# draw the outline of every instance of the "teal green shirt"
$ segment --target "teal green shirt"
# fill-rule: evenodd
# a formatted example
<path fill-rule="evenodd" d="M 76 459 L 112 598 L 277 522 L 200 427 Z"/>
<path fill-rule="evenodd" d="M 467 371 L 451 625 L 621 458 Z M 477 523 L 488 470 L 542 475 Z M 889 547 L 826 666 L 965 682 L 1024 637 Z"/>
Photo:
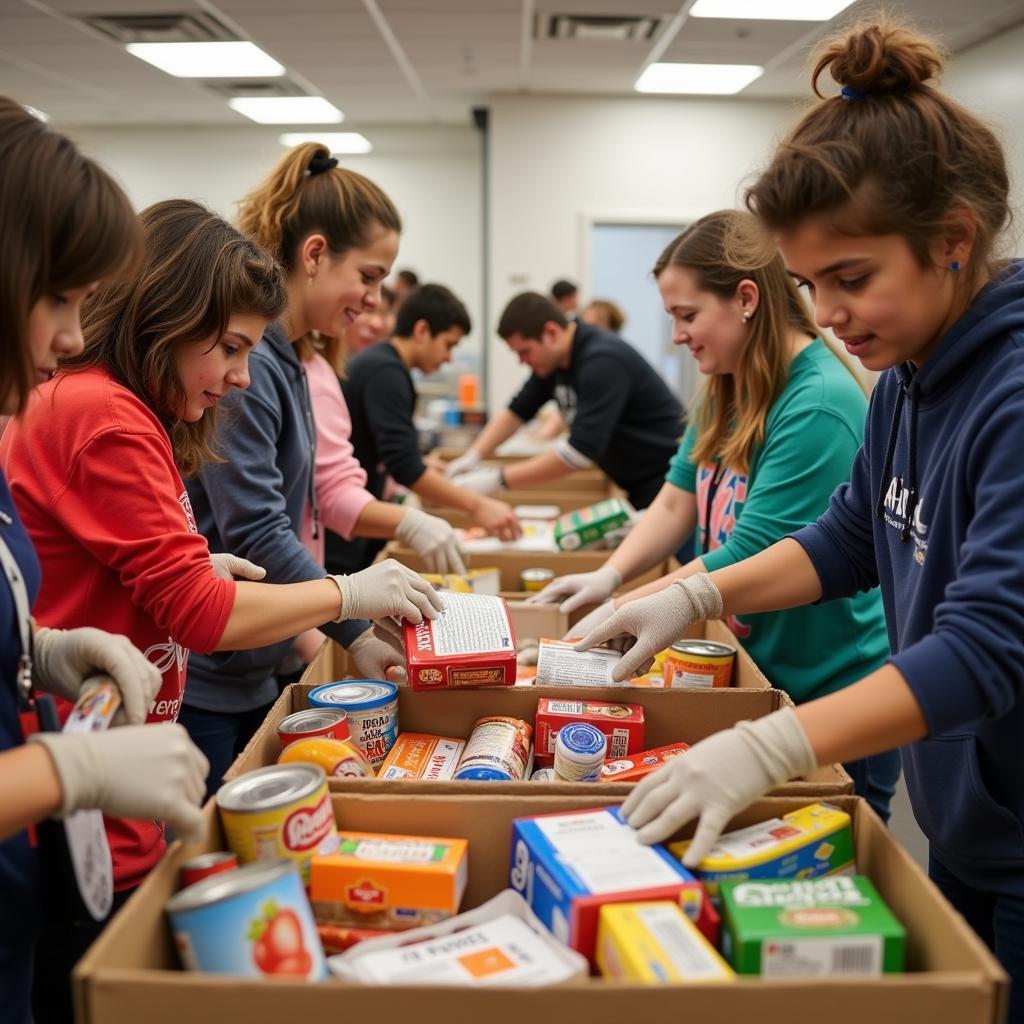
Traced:
<path fill-rule="evenodd" d="M 696 437 L 692 420 L 670 465 L 667 482 L 696 495 L 698 512 L 697 553 L 710 572 L 748 558 L 818 518 L 826 509 L 834 489 L 848 479 L 854 457 L 862 442 L 867 403 L 860 386 L 822 340 L 817 339 L 793 360 L 785 388 L 768 413 L 764 442 L 754 455 L 749 473 L 745 475 L 714 463 L 693 463 L 691 456 Z M 877 589 L 854 597 L 784 611 L 729 617 L 728 624 L 772 684 L 787 691 L 797 704 L 833 692 L 879 668 L 889 653 L 881 599 Z"/>

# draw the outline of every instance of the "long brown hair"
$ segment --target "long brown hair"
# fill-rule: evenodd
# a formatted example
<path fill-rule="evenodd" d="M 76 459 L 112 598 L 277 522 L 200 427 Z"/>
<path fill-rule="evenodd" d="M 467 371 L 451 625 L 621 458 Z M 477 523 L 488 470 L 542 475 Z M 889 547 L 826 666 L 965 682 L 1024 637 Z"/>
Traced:
<path fill-rule="evenodd" d="M 698 219 L 671 242 L 658 259 L 652 271 L 657 279 L 668 266 L 683 266 L 695 274 L 699 288 L 727 301 L 734 297 L 742 280 L 752 280 L 760 290 L 756 315 L 749 322 L 746 342 L 735 373 L 709 375 L 702 385 L 696 411 L 697 438 L 693 451 L 694 462 L 718 460 L 740 472 L 748 473 L 756 450 L 764 441 L 768 411 L 784 389 L 788 375 L 790 345 L 793 331 L 815 338 L 817 332 L 803 304 L 796 285 L 786 271 L 778 251 L 766 241 L 753 216 L 734 210 L 721 210 Z"/>
<path fill-rule="evenodd" d="M 274 255 L 289 274 L 294 270 L 299 246 L 311 233 L 323 234 L 332 254 L 339 257 L 352 249 L 368 246 L 379 231 L 402 232 L 401 218 L 395 206 L 381 188 L 360 173 L 338 166 L 325 145 L 311 142 L 293 148 L 280 160 L 266 180 L 247 195 L 239 204 L 238 224 L 241 230 Z M 307 359 L 313 349 L 309 338 L 304 338 L 295 344 L 299 359 Z"/>
<path fill-rule="evenodd" d="M 848 234 L 898 234 L 904 237 L 921 266 L 930 266 L 929 245 L 949 231 L 951 214 L 959 207 L 972 211 L 977 227 L 970 264 L 960 279 L 967 289 L 996 268 L 990 257 L 996 240 L 1009 219 L 1008 176 L 1003 150 L 994 133 L 982 120 L 928 83 L 943 70 L 944 56 L 938 44 L 894 20 L 885 18 L 856 25 L 824 42 L 811 75 L 814 92 L 820 98 L 819 79 L 827 71 L 842 88 L 841 95 L 816 101 L 784 139 L 766 170 L 746 192 L 746 204 L 773 230 L 788 230 L 810 215 L 826 213 L 837 229 Z"/>
<path fill-rule="evenodd" d="M 68 138 L 50 129 L 16 101 L 0 96 L 0 323 L 5 334 L 0 349 L 0 402 L 17 398 L 17 411 L 21 413 L 37 380 L 28 340 L 28 315 L 42 297 L 87 285 L 114 274 L 138 257 L 139 231 L 134 213 L 124 192 L 103 169 L 82 154 Z"/>
<path fill-rule="evenodd" d="M 180 344 L 211 338 L 216 345 L 233 314 L 254 314 L 269 320 L 278 317 L 287 302 L 283 274 L 273 258 L 221 218 L 192 200 L 169 200 L 150 206 L 140 214 L 144 240 L 143 258 L 131 277 L 106 284 L 88 301 L 82 318 L 86 345 L 81 355 L 61 363 L 61 369 L 72 371 L 101 365 L 155 411 L 167 428 L 178 467 L 184 476 L 194 475 L 206 462 L 218 460 L 211 443 L 216 429 L 216 408 L 207 411 L 199 421 L 187 424 L 178 417 L 185 397 L 175 364 L 175 351 Z"/>

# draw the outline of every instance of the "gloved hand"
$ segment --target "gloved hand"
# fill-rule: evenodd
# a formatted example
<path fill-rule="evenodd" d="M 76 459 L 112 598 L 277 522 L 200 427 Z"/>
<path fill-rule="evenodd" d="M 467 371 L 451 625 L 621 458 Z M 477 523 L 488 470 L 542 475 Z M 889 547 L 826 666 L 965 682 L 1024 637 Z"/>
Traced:
<path fill-rule="evenodd" d="M 753 721 L 742 721 L 735 727 L 713 734 L 642 780 L 622 805 L 622 815 L 639 833 L 640 842 L 655 843 L 666 839 L 694 817 L 700 816 L 695 835 L 682 863 L 693 869 L 710 851 L 730 819 L 764 793 L 794 777 L 808 774 L 817 767 L 816 756 L 793 708 L 787 708 Z"/>
<path fill-rule="evenodd" d="M 486 466 L 467 472 L 461 473 L 451 477 L 451 481 L 454 485 L 470 491 L 488 496 L 493 495 L 504 487 L 501 468 L 497 466 Z"/>
<path fill-rule="evenodd" d="M 570 628 L 563 638 L 586 636 L 614 614 L 615 610 L 613 601 L 608 600 L 594 609 Z"/>
<path fill-rule="evenodd" d="M 162 676 L 158 668 L 151 662 L 125 637 L 89 627 L 64 630 L 41 627 L 36 631 L 34 639 L 33 682 L 39 689 L 75 702 L 83 683 L 94 676 L 107 674 L 120 690 L 124 717 L 130 723 L 138 724 L 145 721 L 150 706 L 161 686 Z"/>
<path fill-rule="evenodd" d="M 198 836 L 202 823 L 199 806 L 205 792 L 209 763 L 180 725 L 168 723 L 140 726 L 128 726 L 106 732 L 71 734 L 47 732 L 33 734 L 28 740 L 45 746 L 54 764 L 62 788 L 62 798 L 58 816 L 62 818 L 80 809 L 95 808 L 113 816 L 134 819 L 156 819 L 166 821 L 186 836 Z"/>
<path fill-rule="evenodd" d="M 226 552 L 220 553 L 211 553 L 210 558 L 214 571 L 218 578 L 225 580 L 231 580 L 238 578 L 253 581 L 262 580 L 266 575 L 266 569 L 248 560 Z"/>
<path fill-rule="evenodd" d="M 331 577 L 338 585 L 342 598 L 341 614 L 337 620 L 362 618 L 371 620 L 392 616 L 418 624 L 424 617 L 434 619 L 444 606 L 434 589 L 420 576 L 393 559 L 388 559 L 352 575 L 336 575 Z"/>
<path fill-rule="evenodd" d="M 468 449 L 465 453 L 448 463 L 445 470 L 446 476 L 450 479 L 456 476 L 470 471 L 476 468 L 481 462 L 481 457 L 477 452 L 472 449 Z"/>
<path fill-rule="evenodd" d="M 678 639 L 689 625 L 699 620 L 720 618 L 723 610 L 721 594 L 706 573 L 700 573 L 683 580 L 677 580 L 664 590 L 645 598 L 627 603 L 575 645 L 575 649 L 581 651 L 605 644 L 617 637 L 626 636 L 627 651 L 617 664 L 612 674 L 613 681 L 619 682 L 641 675 L 649 669 L 655 656 Z"/>
<path fill-rule="evenodd" d="M 497 536 L 500 540 L 509 541 L 514 540 L 521 536 L 522 530 L 518 519 L 512 507 L 506 503 L 492 498 L 482 497 L 472 513 L 474 521 L 490 534 Z"/>
<path fill-rule="evenodd" d="M 606 565 L 594 571 L 567 575 L 554 580 L 541 591 L 528 599 L 527 603 L 552 604 L 562 601 L 558 610 L 563 613 L 569 613 L 583 606 L 600 604 L 608 600 L 622 583 L 621 574 L 611 566 Z"/>
<path fill-rule="evenodd" d="M 347 650 L 352 657 L 358 672 L 365 679 L 389 679 L 388 669 L 393 669 L 389 680 L 401 686 L 407 685 L 408 681 L 405 666 L 405 649 L 374 627 L 365 631 L 349 644 Z"/>
<path fill-rule="evenodd" d="M 458 545 L 454 528 L 444 520 L 415 508 L 408 508 L 395 531 L 395 538 L 413 549 L 425 560 L 429 572 L 445 574 L 450 573 L 465 574 L 466 570 Z"/>

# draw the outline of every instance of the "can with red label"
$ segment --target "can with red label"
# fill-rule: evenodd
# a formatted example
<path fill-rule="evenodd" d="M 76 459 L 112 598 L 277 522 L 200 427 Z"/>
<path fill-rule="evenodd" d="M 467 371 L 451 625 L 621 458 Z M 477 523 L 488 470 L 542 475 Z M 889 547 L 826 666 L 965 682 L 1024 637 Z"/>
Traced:
<path fill-rule="evenodd" d="M 207 877 L 235 869 L 239 866 L 237 857 L 234 853 L 227 851 L 217 851 L 199 855 L 184 862 L 180 868 L 181 883 L 184 888 Z"/>
<path fill-rule="evenodd" d="M 282 750 L 290 744 L 303 739 L 322 737 L 344 741 L 351 740 L 351 731 L 346 710 L 342 709 L 311 708 L 307 710 L 293 713 L 282 720 L 278 726 L 278 735 Z"/>
<path fill-rule="evenodd" d="M 304 881 L 308 881 L 310 859 L 315 855 L 331 853 L 337 849 L 338 837 L 324 769 L 314 764 L 299 763 L 272 766 L 255 770 L 223 785 L 215 797 L 228 845 L 242 863 L 284 857 L 296 861 Z"/>

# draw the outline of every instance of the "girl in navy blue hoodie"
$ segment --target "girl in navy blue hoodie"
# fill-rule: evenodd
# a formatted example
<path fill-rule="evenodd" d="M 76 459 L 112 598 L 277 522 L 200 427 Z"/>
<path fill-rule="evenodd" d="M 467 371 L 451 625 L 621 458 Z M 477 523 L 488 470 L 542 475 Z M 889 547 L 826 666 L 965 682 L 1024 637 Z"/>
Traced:
<path fill-rule="evenodd" d="M 700 819 L 686 863 L 699 862 L 732 816 L 766 790 L 821 763 L 851 760 L 900 746 L 916 818 L 930 841 L 930 874 L 1001 960 L 1016 983 L 1010 1019 L 1024 1019 L 1024 877 L 1024 700 L 1024 263 L 994 261 L 992 252 L 1008 217 L 1008 178 L 1001 145 L 982 121 L 927 83 L 942 67 L 935 45 L 893 23 L 860 25 L 827 44 L 814 71 L 814 84 L 827 69 L 842 89 L 817 103 L 802 117 L 747 195 L 748 204 L 775 236 L 789 271 L 808 291 L 819 325 L 831 328 L 866 368 L 883 372 L 872 397 L 862 450 L 824 515 L 815 523 L 743 562 L 675 584 L 658 595 L 627 605 L 583 639 L 581 649 L 622 635 L 632 645 L 617 667 L 617 678 L 630 677 L 696 619 L 786 608 L 881 587 L 892 653 L 884 666 L 840 692 L 712 736 L 638 786 L 623 809 L 643 841 L 658 841 L 695 817 Z"/>

